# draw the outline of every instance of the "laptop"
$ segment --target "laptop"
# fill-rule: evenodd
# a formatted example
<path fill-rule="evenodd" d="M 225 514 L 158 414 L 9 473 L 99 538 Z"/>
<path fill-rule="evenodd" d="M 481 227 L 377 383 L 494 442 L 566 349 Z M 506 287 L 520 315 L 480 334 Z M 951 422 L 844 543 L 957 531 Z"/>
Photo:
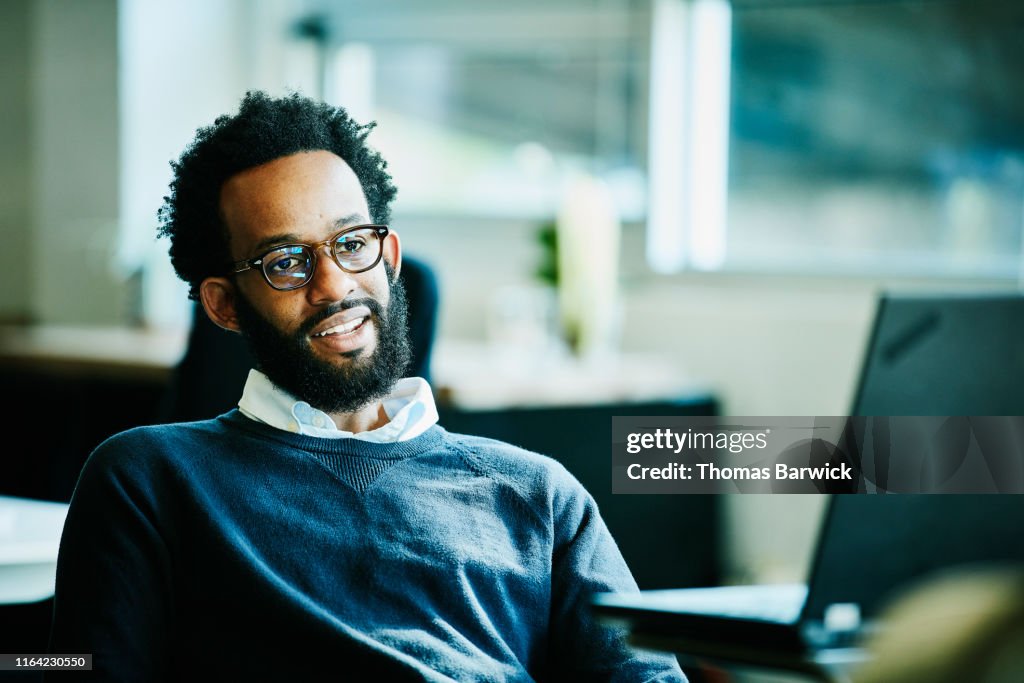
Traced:
<path fill-rule="evenodd" d="M 593 609 L 600 617 L 629 626 L 631 631 L 711 644 L 716 642 L 748 650 L 804 655 L 820 649 L 848 647 L 861 635 L 896 592 L 934 572 L 956 566 L 983 563 L 1024 563 L 1024 544 L 1013 542 L 1024 528 L 1024 497 L 981 495 L 892 495 L 888 496 L 842 495 L 831 498 L 807 585 L 767 585 L 644 591 L 637 594 L 599 593 L 592 598 Z"/>
<path fill-rule="evenodd" d="M 895 593 L 939 570 L 977 563 L 1024 563 L 1024 545 L 1013 541 L 1024 527 L 1024 496 L 929 495 L 839 495 L 829 500 L 807 584 L 744 586 L 647 591 L 631 594 L 602 593 L 592 596 L 592 608 L 601 620 L 628 627 L 649 642 L 671 642 L 671 649 L 707 656 L 724 655 L 733 660 L 767 663 L 777 660 L 814 659 L 815 653 L 851 645 L 867 629 Z M 1024 355 L 1018 347 L 1024 331 L 1024 296 L 1012 294 L 962 297 L 880 297 L 852 415 L 1024 415 Z"/>

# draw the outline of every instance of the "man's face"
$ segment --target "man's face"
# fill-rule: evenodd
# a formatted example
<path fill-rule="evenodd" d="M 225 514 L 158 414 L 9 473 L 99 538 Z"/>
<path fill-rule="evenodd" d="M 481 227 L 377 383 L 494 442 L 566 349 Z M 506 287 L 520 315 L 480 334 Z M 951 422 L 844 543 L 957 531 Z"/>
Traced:
<path fill-rule="evenodd" d="M 307 286 L 286 292 L 272 289 L 256 268 L 236 275 L 234 305 L 238 326 L 249 342 L 260 368 L 277 386 L 327 412 L 351 412 L 386 394 L 403 373 L 409 358 L 404 290 L 388 264 L 399 263 L 398 237 L 389 236 L 384 243 L 384 261 L 368 271 L 354 275 L 341 270 L 325 248 L 318 251 L 315 273 Z M 366 198 L 354 173 L 344 161 L 326 150 L 294 154 L 245 171 L 226 181 L 221 193 L 221 211 L 230 236 L 229 249 L 232 260 L 252 259 L 283 243 L 319 243 L 348 226 L 371 223 Z"/>

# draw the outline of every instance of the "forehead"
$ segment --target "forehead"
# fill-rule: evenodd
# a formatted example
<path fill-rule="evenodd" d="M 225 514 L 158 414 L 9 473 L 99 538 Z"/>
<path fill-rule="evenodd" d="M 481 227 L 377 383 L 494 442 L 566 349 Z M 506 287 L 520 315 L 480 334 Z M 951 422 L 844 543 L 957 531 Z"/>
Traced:
<path fill-rule="evenodd" d="M 341 218 L 357 215 L 362 217 L 361 222 L 368 222 L 370 218 L 365 195 L 355 174 L 345 161 L 333 153 L 320 150 L 289 155 L 246 170 L 228 179 L 223 185 L 220 195 L 220 209 L 228 230 L 231 250 L 237 255 L 255 245 L 275 237 L 311 241 L 323 239 L 338 229 L 335 224 Z"/>

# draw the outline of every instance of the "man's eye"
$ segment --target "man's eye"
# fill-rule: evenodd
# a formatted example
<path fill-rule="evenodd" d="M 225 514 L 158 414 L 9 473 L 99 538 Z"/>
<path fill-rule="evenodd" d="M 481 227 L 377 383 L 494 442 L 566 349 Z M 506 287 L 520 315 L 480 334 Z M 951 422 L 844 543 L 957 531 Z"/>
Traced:
<path fill-rule="evenodd" d="M 336 248 L 339 254 L 354 254 L 359 252 L 366 244 L 361 240 L 355 239 L 345 239 L 347 240 L 340 241 L 336 244 Z"/>
<path fill-rule="evenodd" d="M 297 269 L 302 265 L 303 261 L 295 257 L 285 257 L 272 262 L 267 268 L 272 272 L 285 272 Z"/>

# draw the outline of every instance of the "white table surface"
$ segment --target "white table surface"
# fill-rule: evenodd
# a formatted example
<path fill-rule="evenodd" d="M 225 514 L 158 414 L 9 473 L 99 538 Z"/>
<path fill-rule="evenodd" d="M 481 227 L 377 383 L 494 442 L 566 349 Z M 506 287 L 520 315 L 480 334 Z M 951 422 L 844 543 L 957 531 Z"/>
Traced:
<path fill-rule="evenodd" d="M 0 496 L 0 604 L 22 603 L 33 602 L 45 599 L 53 595 L 59 542 L 68 508 L 66 504 L 39 501 L 4 496 Z"/>

